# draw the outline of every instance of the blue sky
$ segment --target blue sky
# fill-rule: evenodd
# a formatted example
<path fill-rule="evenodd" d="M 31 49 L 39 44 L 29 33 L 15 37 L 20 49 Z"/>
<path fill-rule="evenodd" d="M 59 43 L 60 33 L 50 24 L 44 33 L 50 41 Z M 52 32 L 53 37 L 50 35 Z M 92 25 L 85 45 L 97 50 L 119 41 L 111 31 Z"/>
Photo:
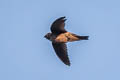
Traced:
<path fill-rule="evenodd" d="M 0 0 L 0 80 L 120 80 L 120 41 L 120 9 L 119 0 L 58 0 L 4 0 Z M 63 64 L 57 57 L 52 47 L 51 42 L 43 38 L 46 33 L 50 31 L 50 26 L 53 21 L 57 18 L 62 16 L 66 16 L 67 19 L 66 24 L 66 29 L 71 32 L 81 35 L 89 35 L 90 37 L 88 41 L 83 41 L 68 43 L 68 47 L 69 57 L 71 62 L 71 66 L 69 67 Z"/>

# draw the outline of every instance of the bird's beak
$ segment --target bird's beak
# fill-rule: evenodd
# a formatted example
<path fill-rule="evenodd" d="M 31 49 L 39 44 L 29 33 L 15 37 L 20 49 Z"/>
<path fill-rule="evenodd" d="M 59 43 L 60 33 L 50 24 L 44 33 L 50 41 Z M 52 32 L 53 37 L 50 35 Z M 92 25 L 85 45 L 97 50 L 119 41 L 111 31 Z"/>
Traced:
<path fill-rule="evenodd" d="M 45 36 L 44 37 L 45 39 Z"/>
<path fill-rule="evenodd" d="M 44 38 L 48 37 L 46 36 L 45 34 Z"/>

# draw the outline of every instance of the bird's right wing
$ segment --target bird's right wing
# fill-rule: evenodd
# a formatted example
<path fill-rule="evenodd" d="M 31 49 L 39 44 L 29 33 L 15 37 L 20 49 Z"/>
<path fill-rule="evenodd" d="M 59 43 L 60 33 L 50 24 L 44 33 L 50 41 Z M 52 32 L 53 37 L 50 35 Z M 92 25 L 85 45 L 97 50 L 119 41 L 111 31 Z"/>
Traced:
<path fill-rule="evenodd" d="M 70 66 L 70 63 L 67 52 L 67 47 L 65 43 L 54 43 L 52 42 L 53 47 L 57 55 L 63 63 L 69 66 Z"/>
<path fill-rule="evenodd" d="M 65 21 L 66 21 L 65 17 L 61 17 L 57 19 L 52 23 L 51 28 L 51 32 L 57 34 L 63 33 L 67 31 L 64 29 L 65 25 Z"/>

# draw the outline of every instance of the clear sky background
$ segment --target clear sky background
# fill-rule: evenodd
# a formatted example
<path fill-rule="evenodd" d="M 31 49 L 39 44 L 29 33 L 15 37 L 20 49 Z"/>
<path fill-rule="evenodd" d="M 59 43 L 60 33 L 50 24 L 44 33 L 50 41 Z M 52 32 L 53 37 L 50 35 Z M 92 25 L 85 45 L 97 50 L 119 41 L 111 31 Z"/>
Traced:
<path fill-rule="evenodd" d="M 0 0 L 0 80 L 120 80 L 120 0 Z M 66 24 L 66 29 L 71 32 L 81 35 L 89 35 L 90 37 L 88 41 L 83 41 L 68 43 L 68 47 L 69 57 L 71 62 L 71 66 L 69 67 L 63 64 L 57 57 L 52 47 L 51 42 L 45 39 L 44 36 L 47 32 L 50 32 L 50 26 L 53 21 L 57 18 L 62 16 L 66 16 L 67 19 Z"/>

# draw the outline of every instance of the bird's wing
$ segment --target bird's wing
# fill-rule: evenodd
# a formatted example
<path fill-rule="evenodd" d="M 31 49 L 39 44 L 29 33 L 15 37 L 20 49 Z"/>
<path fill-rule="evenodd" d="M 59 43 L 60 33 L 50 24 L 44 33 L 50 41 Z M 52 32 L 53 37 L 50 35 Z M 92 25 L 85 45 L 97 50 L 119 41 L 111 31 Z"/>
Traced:
<path fill-rule="evenodd" d="M 57 34 L 58 34 L 62 33 L 67 32 L 64 28 L 66 19 L 64 18 L 66 17 L 61 17 L 57 19 L 52 23 L 51 28 L 51 32 Z"/>
<path fill-rule="evenodd" d="M 69 66 L 70 66 L 70 63 L 67 52 L 67 47 L 65 43 L 52 43 L 54 49 L 57 55 L 63 63 Z"/>

